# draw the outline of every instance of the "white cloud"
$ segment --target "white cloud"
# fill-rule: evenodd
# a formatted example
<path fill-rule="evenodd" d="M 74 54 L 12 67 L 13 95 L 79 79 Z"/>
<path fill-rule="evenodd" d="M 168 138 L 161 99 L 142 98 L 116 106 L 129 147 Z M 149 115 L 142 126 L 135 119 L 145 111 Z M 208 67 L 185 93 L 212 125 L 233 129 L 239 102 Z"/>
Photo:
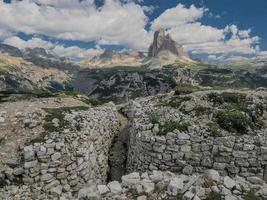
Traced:
<path fill-rule="evenodd" d="M 194 54 L 220 54 L 225 56 L 229 56 L 235 54 L 239 54 L 254 55 L 258 49 L 258 46 L 260 39 L 258 36 L 250 37 L 251 29 L 245 30 L 241 30 L 235 25 L 228 25 L 222 29 L 202 24 L 198 21 L 206 14 L 208 10 L 204 8 L 196 8 L 193 4 L 188 8 L 181 4 L 179 4 L 174 8 L 168 9 L 152 22 L 152 30 L 162 27 L 166 28 L 168 32 L 176 41 L 184 45 L 186 49 L 190 51 Z M 216 56 L 216 59 L 221 59 L 222 57 Z M 214 59 L 214 56 L 208 57 L 210 59 Z"/>
<path fill-rule="evenodd" d="M 75 56 L 81 58 L 89 56 L 102 51 L 101 47 L 87 50 L 76 46 L 72 47 L 66 47 L 40 39 L 37 35 L 45 35 L 51 37 L 68 40 L 91 41 L 95 41 L 98 45 L 113 44 L 122 45 L 128 48 L 146 50 L 152 40 L 153 31 L 159 28 L 165 28 L 177 42 L 182 43 L 192 54 L 207 54 L 212 56 L 206 56 L 211 59 L 220 59 L 232 56 L 236 54 L 240 57 L 248 55 L 260 58 L 267 57 L 266 54 L 259 49 L 260 37 L 251 35 L 252 29 L 241 30 L 235 25 L 226 25 L 224 29 L 206 25 L 200 22 L 203 17 L 209 15 L 214 16 L 207 8 L 194 6 L 186 7 L 182 4 L 179 4 L 175 7 L 166 10 L 152 22 L 148 22 L 148 18 L 146 14 L 153 11 L 156 7 L 149 7 L 138 5 L 143 0 L 106 0 L 103 6 L 99 8 L 95 6 L 94 0 L 85 0 L 81 1 L 77 0 L 24 0 L 19 2 L 14 1 L 10 4 L 0 3 L 0 39 L 9 37 L 4 42 L 21 48 L 30 47 L 43 47 L 63 56 Z M 31 40 L 25 41 L 17 37 L 10 37 L 19 32 L 36 35 Z M 144 28 L 150 23 L 151 27 L 149 31 Z"/>
<path fill-rule="evenodd" d="M 151 27 L 152 27 L 152 30 L 156 30 L 160 28 L 167 28 L 165 29 L 176 27 L 180 25 L 181 25 L 196 21 L 196 20 L 201 18 L 206 10 L 205 8 L 197 8 L 193 5 L 190 6 L 190 8 L 186 8 L 184 5 L 180 4 L 179 4 L 174 8 L 168 9 L 163 12 L 159 17 L 154 20 Z"/>
<path fill-rule="evenodd" d="M 14 2 L 10 4 L 2 3 L 0 1 L 0 27 L 11 32 L 23 32 L 27 34 L 41 34 L 62 39 L 88 41 L 100 41 L 101 44 L 119 44 L 128 46 L 134 48 L 144 49 L 148 46 L 149 40 L 147 32 L 144 28 L 147 22 L 147 18 L 144 12 L 144 8 L 137 4 L 131 2 L 127 3 L 122 3 L 117 0 L 106 0 L 102 8 L 96 8 L 92 0 L 82 1 L 80 4 L 78 0 L 62 0 L 58 1 L 46 0 L 23 0 L 25 1 Z M 42 4 L 40 7 L 35 2 Z"/>
<path fill-rule="evenodd" d="M 31 48 L 41 47 L 45 49 L 49 49 L 55 46 L 53 45 L 55 44 L 50 43 L 52 42 L 45 41 L 39 38 L 33 38 L 27 41 L 23 40 L 20 38 L 16 36 L 12 36 L 14 37 L 10 37 L 6 39 L 5 39 L 3 43 L 13 46 L 14 46 L 20 49 Z"/>
<path fill-rule="evenodd" d="M 63 45 L 52 43 L 48 41 L 43 40 L 39 38 L 33 38 L 27 41 L 15 36 L 5 39 L 3 43 L 14 46 L 20 49 L 31 48 L 41 47 L 49 51 L 50 52 L 55 54 L 61 57 L 69 57 L 75 59 L 89 59 L 93 57 L 98 54 L 102 53 L 103 51 L 104 50 L 99 47 L 93 48 L 88 49 L 80 48 L 76 46 L 64 47 Z"/>

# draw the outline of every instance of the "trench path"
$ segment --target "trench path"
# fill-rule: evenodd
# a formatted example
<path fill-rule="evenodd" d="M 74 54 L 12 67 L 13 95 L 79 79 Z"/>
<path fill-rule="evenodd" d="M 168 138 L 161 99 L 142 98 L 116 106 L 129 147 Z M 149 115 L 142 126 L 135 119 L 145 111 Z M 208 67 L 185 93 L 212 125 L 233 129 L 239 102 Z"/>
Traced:
<path fill-rule="evenodd" d="M 119 134 L 114 137 L 112 145 L 110 149 L 109 156 L 109 164 L 110 168 L 109 177 L 108 179 L 112 181 L 120 181 L 122 176 L 126 173 L 127 153 L 127 146 L 129 130 L 129 124 L 128 119 L 121 114 L 119 114 L 119 118 L 121 123 L 121 128 Z"/>

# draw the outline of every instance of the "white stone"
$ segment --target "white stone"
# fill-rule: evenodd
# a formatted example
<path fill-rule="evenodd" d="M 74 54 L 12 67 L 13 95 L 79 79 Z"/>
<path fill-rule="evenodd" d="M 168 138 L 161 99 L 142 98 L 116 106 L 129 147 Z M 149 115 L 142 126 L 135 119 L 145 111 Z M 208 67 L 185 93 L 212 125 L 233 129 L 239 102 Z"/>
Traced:
<path fill-rule="evenodd" d="M 155 188 L 155 183 L 154 183 L 149 180 L 143 180 L 142 183 L 142 185 L 144 189 L 145 193 L 149 194 L 153 192 Z"/>
<path fill-rule="evenodd" d="M 105 195 L 105 194 L 109 193 L 109 188 L 105 185 L 98 185 L 97 187 L 99 192 L 101 195 Z"/>
<path fill-rule="evenodd" d="M 108 186 L 111 192 L 111 193 L 116 194 L 121 193 L 122 189 L 122 188 L 119 182 L 117 181 L 113 181 L 109 183 Z"/>
<path fill-rule="evenodd" d="M 211 187 L 211 190 L 216 193 L 220 193 L 220 189 L 215 185 Z"/>
<path fill-rule="evenodd" d="M 34 150 L 32 146 L 25 146 L 24 149 L 24 160 L 26 161 L 30 161 L 34 160 L 35 156 L 35 154 Z"/>
<path fill-rule="evenodd" d="M 190 139 L 190 135 L 189 135 L 185 133 L 178 133 L 177 136 L 179 140 L 186 140 Z"/>
<path fill-rule="evenodd" d="M 225 176 L 224 179 L 224 186 L 229 189 L 231 190 L 236 184 L 236 182 L 228 176 Z"/>
<path fill-rule="evenodd" d="M 78 195 L 78 199 L 89 199 L 96 200 L 101 199 L 98 192 L 97 188 L 93 185 L 92 185 L 88 187 L 85 187 L 79 190 Z"/>
<path fill-rule="evenodd" d="M 192 200 L 194 198 L 194 194 L 191 192 L 190 191 L 186 192 L 183 196 L 183 200 Z"/>
<path fill-rule="evenodd" d="M 167 189 L 169 194 L 173 195 L 177 195 L 180 191 L 181 192 L 184 186 L 183 180 L 182 178 L 174 177 L 176 178 L 172 178 L 169 184 Z"/>
<path fill-rule="evenodd" d="M 0 123 L 4 123 L 5 122 L 5 118 L 1 117 L 0 118 Z"/>
<path fill-rule="evenodd" d="M 147 197 L 144 195 L 137 197 L 137 200 L 147 200 Z"/>
<path fill-rule="evenodd" d="M 121 181 L 122 179 L 122 184 L 123 186 L 128 187 L 135 186 L 135 185 L 140 183 L 141 180 L 140 177 L 139 173 L 135 172 L 124 176 L 122 176 Z"/>
<path fill-rule="evenodd" d="M 58 160 L 61 156 L 62 155 L 58 152 L 57 152 L 51 156 L 52 161 L 54 161 Z"/>
<path fill-rule="evenodd" d="M 151 174 L 150 178 L 153 182 L 157 182 L 162 180 L 163 179 L 163 175 L 161 171 L 153 170 L 152 175 Z"/>
<path fill-rule="evenodd" d="M 263 185 L 265 182 L 261 179 L 258 177 L 254 176 L 252 177 L 248 177 L 247 179 L 250 183 L 254 184 Z"/>
<path fill-rule="evenodd" d="M 204 176 L 207 178 L 217 182 L 221 181 L 220 180 L 220 176 L 218 172 L 218 171 L 212 169 L 208 169 L 210 170 L 206 170 L 204 173 Z"/>
<path fill-rule="evenodd" d="M 238 198 L 232 195 L 226 195 L 225 198 L 225 200 L 237 200 Z"/>
<path fill-rule="evenodd" d="M 56 197 L 59 197 L 62 193 L 62 187 L 63 186 L 59 185 L 55 187 L 54 187 L 50 190 L 52 195 Z"/>

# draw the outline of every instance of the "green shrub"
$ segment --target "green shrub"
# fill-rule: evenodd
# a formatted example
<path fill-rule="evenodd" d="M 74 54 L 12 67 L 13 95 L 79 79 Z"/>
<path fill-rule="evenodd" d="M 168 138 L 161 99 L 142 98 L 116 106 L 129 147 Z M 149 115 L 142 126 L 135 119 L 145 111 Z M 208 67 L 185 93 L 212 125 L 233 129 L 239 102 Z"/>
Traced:
<path fill-rule="evenodd" d="M 191 100 L 191 97 L 189 96 L 175 96 L 173 97 L 169 100 L 165 100 L 163 103 L 163 100 L 160 100 L 160 103 L 156 106 L 165 106 L 175 108 L 177 108 L 175 109 L 179 108 L 182 103 L 183 102 Z"/>
<path fill-rule="evenodd" d="M 245 195 L 244 196 L 244 200 L 259 200 L 262 198 L 260 198 L 257 196 L 256 196 L 254 191 L 251 191 Z"/>
<path fill-rule="evenodd" d="M 160 118 L 158 114 L 154 112 L 149 112 L 151 113 L 148 113 L 149 120 L 150 120 L 152 124 L 159 124 Z"/>
<path fill-rule="evenodd" d="M 209 122 L 206 124 L 208 128 L 210 133 L 211 133 L 211 135 L 215 137 L 218 136 L 219 136 L 219 128 L 217 124 L 213 122 Z"/>
<path fill-rule="evenodd" d="M 209 193 L 209 194 L 205 200 L 222 200 L 222 197 L 220 193 L 213 192 Z"/>
<path fill-rule="evenodd" d="M 86 97 L 88 98 L 84 98 L 78 99 L 85 103 L 89 105 L 91 105 L 95 107 L 96 106 L 100 105 L 100 101 L 96 98 L 92 97 Z"/>
<path fill-rule="evenodd" d="M 234 110 L 227 109 L 218 113 L 217 118 L 217 122 L 221 128 L 222 128 L 231 132 L 236 132 L 241 133 L 247 130 L 247 128 L 251 126 L 252 122 L 250 117 L 248 117 L 245 113 L 238 110 L 232 109 Z"/>
<path fill-rule="evenodd" d="M 183 195 L 178 193 L 178 194 L 168 199 L 171 200 L 182 200 L 183 198 L 182 197 Z"/>
<path fill-rule="evenodd" d="M 61 131 L 65 128 L 71 127 L 69 121 L 65 120 L 65 115 L 66 113 L 70 113 L 72 111 L 88 110 L 88 107 L 82 106 L 78 106 L 76 107 L 70 107 L 54 108 L 44 109 L 47 113 L 46 118 L 45 116 L 43 127 L 47 133 L 48 132 Z M 59 121 L 59 126 L 57 127 L 55 127 L 53 122 L 51 121 L 55 118 L 57 118 Z"/>
<path fill-rule="evenodd" d="M 199 87 L 188 84 L 180 84 L 176 86 L 175 89 L 175 94 L 178 95 L 185 94 L 189 94 L 194 92 L 200 89 L 199 88 Z"/>
<path fill-rule="evenodd" d="M 165 125 L 160 126 L 160 130 L 159 135 L 165 135 L 170 132 L 173 132 L 175 130 L 183 131 L 187 131 L 189 126 L 191 125 L 189 123 L 181 122 L 175 122 L 171 121 L 164 124 Z"/>
<path fill-rule="evenodd" d="M 195 112 L 197 116 L 203 115 L 206 114 L 210 114 L 211 110 L 211 108 L 199 105 L 200 106 L 196 106 L 194 109 Z"/>
<path fill-rule="evenodd" d="M 248 103 L 246 99 L 246 95 L 244 94 L 238 93 L 224 92 L 220 94 L 216 93 L 210 93 L 208 96 L 209 100 L 215 104 L 220 105 L 226 103 L 228 103 L 227 104 L 226 108 L 233 109 L 237 109 L 245 111 L 248 111 L 247 106 L 248 108 Z"/>

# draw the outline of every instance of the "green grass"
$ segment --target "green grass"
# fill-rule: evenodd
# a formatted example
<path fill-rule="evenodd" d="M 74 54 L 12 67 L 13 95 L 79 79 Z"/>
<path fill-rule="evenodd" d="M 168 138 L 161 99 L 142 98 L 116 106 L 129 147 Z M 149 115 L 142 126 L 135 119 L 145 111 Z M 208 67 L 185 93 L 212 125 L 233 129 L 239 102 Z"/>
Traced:
<path fill-rule="evenodd" d="M 178 194 L 174 196 L 169 198 L 169 200 L 182 200 L 183 198 L 182 197 L 183 195 L 178 193 Z"/>
<path fill-rule="evenodd" d="M 249 129 L 247 128 L 252 126 L 252 122 L 251 118 L 246 115 L 247 114 L 239 110 L 233 109 L 226 109 L 218 113 L 217 117 L 216 115 L 217 121 L 217 122 L 221 128 L 222 128 L 230 132 L 244 133 L 245 132 Z"/>
<path fill-rule="evenodd" d="M 175 90 L 175 95 L 189 94 L 199 90 L 200 89 L 199 87 L 188 84 L 180 84 L 176 86 L 174 90 Z"/>
<path fill-rule="evenodd" d="M 50 108 L 44 109 L 47 113 L 47 114 L 44 120 L 45 122 L 43 126 L 46 132 L 62 131 L 65 128 L 71 127 L 69 121 L 65 120 L 65 114 L 74 111 L 88 110 L 88 107 L 82 106 L 78 106 L 76 107 L 70 107 L 54 108 Z M 55 127 L 52 121 L 52 120 L 56 118 L 59 120 L 59 126 L 57 127 Z"/>
<path fill-rule="evenodd" d="M 175 130 L 183 131 L 187 131 L 190 125 L 189 123 L 181 122 L 177 122 L 169 121 L 171 122 L 166 122 L 165 124 L 160 126 L 160 130 L 159 135 L 163 135 L 163 136 L 170 132 L 173 132 Z"/>
<path fill-rule="evenodd" d="M 52 108 L 48 108 L 44 109 L 47 114 L 44 119 L 44 125 L 43 123 L 44 132 L 42 133 L 37 137 L 26 143 L 28 144 L 41 143 L 45 141 L 45 136 L 50 133 L 53 132 L 60 132 L 67 128 L 72 128 L 70 122 L 65 119 L 66 112 L 67 113 L 71 113 L 72 111 L 76 111 L 87 110 L 90 108 L 83 106 L 79 106 L 75 107 L 70 107 Z M 55 127 L 53 122 L 51 121 L 55 118 L 59 120 L 59 126 L 57 127 Z M 81 128 L 78 126 L 76 126 L 77 130 Z"/>
<path fill-rule="evenodd" d="M 157 113 L 153 112 L 149 112 L 151 113 L 148 113 L 149 120 L 150 120 L 152 124 L 159 124 L 160 118 L 160 117 Z"/>
<path fill-rule="evenodd" d="M 261 198 L 257 196 L 256 196 L 254 191 L 251 191 L 245 195 L 244 196 L 244 200 L 260 200 Z"/>
<path fill-rule="evenodd" d="M 209 194 L 205 200 L 222 200 L 222 197 L 220 193 L 213 192 L 209 193 Z"/>
<path fill-rule="evenodd" d="M 156 106 L 165 106 L 174 108 L 178 109 L 183 102 L 191 100 L 191 97 L 189 96 L 175 96 L 173 97 L 169 100 L 164 101 L 164 103 L 161 99 L 161 102 Z"/>
<path fill-rule="evenodd" d="M 209 122 L 206 124 L 208 128 L 210 133 L 211 133 L 211 135 L 215 137 L 220 135 L 218 124 L 213 122 Z"/>

